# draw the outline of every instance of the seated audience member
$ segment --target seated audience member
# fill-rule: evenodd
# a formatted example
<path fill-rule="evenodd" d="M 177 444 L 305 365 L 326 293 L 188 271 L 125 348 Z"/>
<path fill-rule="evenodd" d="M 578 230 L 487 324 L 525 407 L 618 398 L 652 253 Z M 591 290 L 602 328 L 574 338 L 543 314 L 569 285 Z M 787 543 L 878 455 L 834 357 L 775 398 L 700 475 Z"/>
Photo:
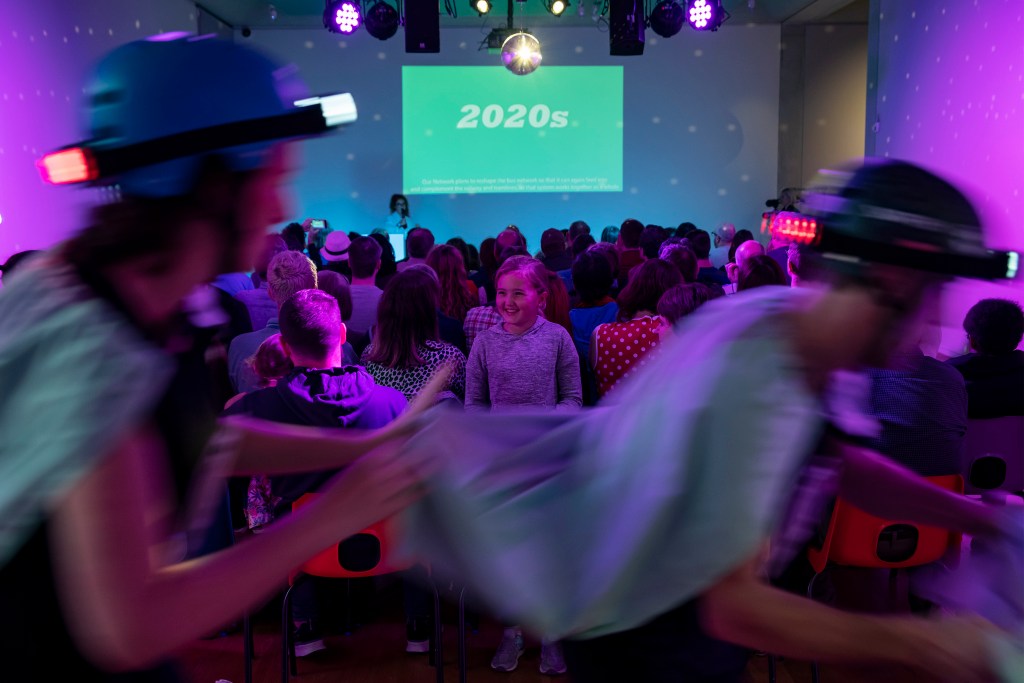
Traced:
<path fill-rule="evenodd" d="M 604 397 L 625 378 L 647 363 L 646 356 L 658 346 L 661 322 L 656 311 L 658 302 L 664 293 L 673 286 L 682 283 L 682 276 L 674 265 L 658 259 L 651 259 L 638 266 L 633 276 L 618 298 L 619 322 L 602 324 L 595 328 L 591 342 L 590 361 L 596 378 L 599 397 Z"/>
<path fill-rule="evenodd" d="M 363 367 L 342 364 L 341 346 L 344 340 L 344 330 L 337 302 L 331 294 L 308 288 L 296 292 L 282 303 L 279 316 L 281 345 L 295 367 L 273 386 L 248 393 L 226 410 L 225 415 L 243 415 L 286 424 L 333 428 L 373 429 L 385 426 L 399 415 L 407 405 L 405 398 L 396 390 L 378 385 Z M 315 579 L 296 586 L 293 600 L 296 634 L 296 654 L 303 656 L 324 648 L 315 595 L 317 583 Z M 303 474 L 278 475 L 270 478 L 272 499 L 278 503 L 273 515 L 278 517 L 288 512 L 292 503 L 304 494 L 316 490 L 330 479 L 335 470 Z"/>
<path fill-rule="evenodd" d="M 652 224 L 646 226 L 641 234 L 639 244 L 644 255 L 645 259 L 650 259 L 657 258 L 660 247 L 669 236 L 668 233 L 662 226 Z"/>
<path fill-rule="evenodd" d="M 463 322 L 445 314 L 437 307 L 435 313 L 438 320 L 439 335 L 441 340 L 454 346 L 464 354 L 467 350 L 465 333 L 463 327 Z M 436 273 L 431 267 L 423 264 L 414 264 L 404 271 L 416 270 L 421 272 L 431 279 L 440 291 L 440 282 Z"/>
<path fill-rule="evenodd" d="M 640 247 L 640 238 L 645 226 L 636 219 L 627 219 L 621 224 L 618 243 L 619 272 L 617 277 L 620 287 L 624 287 L 628 281 L 630 271 L 645 260 L 643 253 Z"/>
<path fill-rule="evenodd" d="M 322 269 L 335 271 L 348 278 L 352 277 L 349 262 L 349 253 L 352 241 L 349 235 L 340 230 L 329 233 L 325 239 L 324 246 L 320 251 L 321 260 L 323 264 Z"/>
<path fill-rule="evenodd" d="M 234 297 L 243 304 L 248 311 L 252 330 L 259 330 L 265 327 L 270 318 L 277 317 L 278 304 L 272 301 L 268 294 L 267 271 L 271 260 L 278 254 L 289 250 L 285 242 L 279 235 L 266 235 L 264 248 L 260 253 L 254 267 L 252 278 L 253 289 L 243 288 L 234 293 Z"/>
<path fill-rule="evenodd" d="M 268 294 L 272 301 L 279 307 L 295 292 L 306 289 L 316 289 L 318 280 L 314 264 L 303 253 L 289 250 L 276 255 L 270 263 L 267 270 Z M 277 315 L 267 321 L 265 327 L 237 337 L 231 342 L 228 351 L 228 369 L 230 381 L 237 392 L 250 392 L 258 386 L 258 379 L 245 361 L 254 354 L 264 340 L 280 331 Z"/>
<path fill-rule="evenodd" d="M 594 329 L 600 324 L 614 322 L 618 316 L 618 303 L 609 295 L 614 279 L 612 265 L 602 249 L 592 248 L 577 257 L 572 269 L 574 287 L 578 296 L 578 302 L 569 312 L 572 328 L 573 341 L 582 359 L 588 359 L 591 337 Z"/>
<path fill-rule="evenodd" d="M 288 250 L 300 252 L 304 251 L 306 243 L 306 237 L 305 230 L 301 224 L 293 222 L 285 226 L 281 231 L 280 235 L 285 242 Z"/>
<path fill-rule="evenodd" d="M 567 234 L 567 244 L 570 248 L 574 244 L 576 240 L 584 235 L 591 236 L 591 230 L 589 225 L 585 221 L 577 220 L 572 223 L 569 228 Z"/>
<path fill-rule="evenodd" d="M 714 267 L 709 258 L 711 243 L 710 237 L 706 231 L 697 229 L 691 231 L 684 236 L 689 242 L 698 260 L 698 275 L 697 280 L 702 283 L 723 286 L 728 285 L 730 281 L 725 273 Z"/>
<path fill-rule="evenodd" d="M 351 288 L 347 280 L 337 272 L 324 270 L 318 273 L 318 289 L 332 295 L 338 302 L 342 323 L 346 325 L 351 318 L 353 310 L 353 304 L 351 294 Z M 348 340 L 348 333 L 346 330 L 346 339 L 342 345 L 343 364 L 358 364 L 359 354 Z"/>
<path fill-rule="evenodd" d="M 430 251 L 434 247 L 435 239 L 433 234 L 429 229 L 421 227 L 416 227 L 409 231 L 406 240 L 406 246 L 408 257 L 397 264 L 397 270 L 400 272 L 413 265 L 426 263 L 426 258 Z"/>
<path fill-rule="evenodd" d="M 492 303 L 476 307 L 467 312 L 463 328 L 466 340 L 466 351 L 471 351 L 476 338 L 481 332 L 501 322 L 502 318 L 493 303 L 496 299 L 488 299 Z M 506 229 L 494 240 L 495 269 L 497 270 L 504 261 L 513 256 L 526 254 L 524 241 L 518 230 Z"/>
<path fill-rule="evenodd" d="M 262 342 L 254 355 L 245 360 L 251 366 L 258 380 L 256 390 L 274 386 L 279 379 L 287 374 L 292 370 L 293 366 L 281 343 L 280 333 L 268 337 Z M 227 409 L 246 394 L 240 393 L 230 399 L 223 408 Z"/>
<path fill-rule="evenodd" d="M 788 246 L 792 243 L 791 239 L 778 234 L 773 230 L 770 237 L 768 245 L 765 250 L 766 254 L 777 262 L 781 267 L 785 280 L 785 285 L 790 285 L 787 269 Z"/>
<path fill-rule="evenodd" d="M 438 400 L 455 399 L 462 403 L 465 393 L 465 356 L 456 346 L 442 341 L 439 333 L 437 312 L 440 299 L 440 289 L 437 280 L 419 268 L 410 268 L 397 275 L 389 284 L 380 301 L 377 324 L 372 342 L 366 347 L 362 357 L 367 371 L 379 385 L 399 390 L 410 401 L 420 392 L 439 369 L 446 366 L 451 367 L 451 374 L 446 385 L 438 396 Z"/>
<path fill-rule="evenodd" d="M 674 236 L 679 237 L 686 237 L 691 231 L 697 230 L 697 226 L 693 223 L 688 221 L 684 221 L 679 224 L 676 229 Z"/>
<path fill-rule="evenodd" d="M 736 232 L 729 249 L 727 263 L 735 263 L 736 259 L 735 255 L 738 248 L 743 244 L 754 239 L 753 233 L 750 230 L 742 229 Z"/>
<path fill-rule="evenodd" d="M 736 234 L 735 226 L 731 223 L 722 223 L 716 228 L 713 239 L 714 246 L 709 253 L 709 258 L 713 267 L 721 269 L 730 261 L 730 252 L 732 244 Z"/>
<path fill-rule="evenodd" d="M 739 274 L 736 286 L 737 292 L 765 286 L 788 286 L 782 267 L 776 261 L 766 254 L 759 254 L 751 257 L 745 261 L 743 267 L 739 269 Z"/>
<path fill-rule="evenodd" d="M 604 243 L 613 244 L 613 245 L 617 243 L 620 230 L 619 226 L 609 225 L 602 230 L 600 242 Z"/>
<path fill-rule="evenodd" d="M 1024 351 L 1016 350 L 1024 336 L 1024 314 L 1018 302 L 1002 299 L 982 299 L 969 310 L 963 323 L 972 353 L 947 360 L 964 377 L 968 398 L 968 417 L 973 418 L 989 418 L 1014 415 L 1024 415 Z"/>
<path fill-rule="evenodd" d="M 460 329 L 468 311 L 477 304 L 475 284 L 470 290 L 471 283 L 467 277 L 463 257 L 459 250 L 449 245 L 438 245 L 433 248 L 427 257 L 427 264 L 437 275 L 440 285 L 440 311 L 448 317 L 458 321 Z"/>
<path fill-rule="evenodd" d="M 869 440 L 868 446 L 924 476 L 956 474 L 961 471 L 960 456 L 968 418 L 968 397 L 963 378 L 954 368 L 922 353 L 916 342 L 907 348 L 895 351 L 888 367 L 871 369 L 867 372 L 871 380 L 869 413 L 877 419 L 881 431 L 878 436 Z"/>
<path fill-rule="evenodd" d="M 600 242 L 592 245 L 586 251 L 592 251 L 605 257 L 611 267 L 613 280 L 609 295 L 613 297 L 617 296 L 620 289 L 618 280 L 619 268 L 619 253 L 616 245 L 604 242 Z M 574 258 L 578 258 L 578 254 Z"/>
<path fill-rule="evenodd" d="M 467 272 L 471 275 L 477 272 L 481 267 L 480 256 L 477 247 L 470 243 L 467 243 L 467 249 L 466 264 Z"/>
<path fill-rule="evenodd" d="M 562 232 L 554 228 L 549 228 L 541 235 L 541 249 L 543 257 L 541 261 L 547 269 L 553 272 L 557 272 L 571 268 L 572 262 L 572 256 Z"/>
<path fill-rule="evenodd" d="M 596 243 L 593 237 L 588 234 L 582 234 L 572 243 L 572 255 L 573 259 L 588 249 Z"/>
<path fill-rule="evenodd" d="M 699 269 L 697 257 L 689 246 L 678 243 L 671 243 L 665 242 L 659 251 L 658 258 L 674 265 L 679 270 L 684 283 L 692 283 L 696 282 Z"/>
<path fill-rule="evenodd" d="M 389 281 L 397 272 L 396 254 L 387 233 L 376 229 L 368 236 L 375 240 L 381 248 L 380 267 L 375 278 L 374 284 L 383 291 Z"/>
<path fill-rule="evenodd" d="M 543 315 L 545 319 L 561 326 L 572 336 L 572 323 L 569 315 L 570 307 L 570 299 L 568 290 L 563 279 L 559 274 L 548 270 L 548 296 Z"/>
<path fill-rule="evenodd" d="M 663 319 L 665 326 L 670 328 L 675 326 L 680 319 L 691 314 L 702 305 L 716 298 L 724 296 L 724 292 L 719 288 L 695 282 L 678 284 L 668 289 L 659 300 L 657 306 L 657 313 Z"/>
<path fill-rule="evenodd" d="M 787 261 L 786 270 L 790 280 L 790 286 L 796 288 L 807 286 L 816 279 L 814 271 L 814 266 L 810 259 L 806 258 L 805 259 L 807 248 L 797 243 L 791 243 L 787 249 Z"/>
<path fill-rule="evenodd" d="M 497 268 L 496 261 L 497 255 L 495 251 L 496 238 L 488 237 L 481 242 L 478 250 L 479 264 L 470 277 L 481 293 L 481 306 L 494 300 L 494 286 L 493 279 Z"/>
<path fill-rule="evenodd" d="M 352 300 L 352 316 L 347 323 L 348 335 L 357 353 L 361 353 L 369 342 L 370 331 L 376 323 L 378 304 L 383 292 L 376 284 L 377 276 L 381 269 L 383 253 L 380 242 L 372 237 L 358 237 L 349 248 L 349 260 L 351 275 L 350 293 Z"/>
<path fill-rule="evenodd" d="M 742 268 L 746 266 L 747 261 L 753 257 L 764 254 L 765 250 L 761 243 L 752 239 L 740 243 L 735 249 L 732 260 L 726 266 L 725 272 L 732 286 L 726 289 L 727 293 L 735 293 Z"/>

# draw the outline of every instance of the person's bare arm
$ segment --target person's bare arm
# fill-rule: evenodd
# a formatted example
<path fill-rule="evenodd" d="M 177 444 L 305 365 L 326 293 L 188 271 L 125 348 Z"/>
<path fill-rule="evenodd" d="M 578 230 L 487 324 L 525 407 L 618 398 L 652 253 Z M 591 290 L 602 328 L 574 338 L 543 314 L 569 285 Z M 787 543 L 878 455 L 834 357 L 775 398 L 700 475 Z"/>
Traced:
<path fill-rule="evenodd" d="M 401 510 L 419 495 L 419 478 L 400 455 L 398 446 L 386 446 L 354 463 L 322 489 L 317 501 L 269 527 L 263 534 L 224 551 L 171 566 L 161 566 L 153 551 L 163 539 L 153 521 L 153 509 L 161 497 L 148 486 L 161 466 L 161 448 L 152 436 L 141 430 L 122 440 L 117 447 L 58 503 L 53 515 L 53 556 L 62 607 L 71 632 L 82 651 L 101 667 L 119 671 L 148 665 L 260 603 L 283 582 L 292 569 L 331 544 Z"/>
<path fill-rule="evenodd" d="M 908 521 L 975 535 L 994 534 L 997 530 L 997 517 L 994 510 L 988 505 L 933 485 L 918 475 L 880 454 L 867 449 L 847 444 L 838 447 L 844 463 L 840 484 L 840 495 L 856 506 L 878 517 Z"/>
<path fill-rule="evenodd" d="M 758 575 L 755 559 L 722 579 L 701 596 L 700 605 L 702 623 L 712 636 L 736 644 L 794 658 L 826 662 L 891 664 L 911 666 L 950 683 L 981 683 L 994 680 L 990 667 L 991 655 L 985 641 L 987 624 L 978 619 L 951 619 L 933 622 L 917 618 L 882 617 L 842 612 L 766 585 Z"/>
<path fill-rule="evenodd" d="M 435 403 L 436 395 L 444 388 L 451 371 L 447 366 L 437 371 L 432 379 L 404 413 L 389 425 L 377 430 L 347 430 L 290 425 L 239 416 L 222 419 L 222 429 L 233 430 L 237 439 L 234 460 L 230 469 L 230 474 L 239 475 L 300 473 L 344 467 L 384 442 L 409 435 L 415 430 L 418 418 Z"/>

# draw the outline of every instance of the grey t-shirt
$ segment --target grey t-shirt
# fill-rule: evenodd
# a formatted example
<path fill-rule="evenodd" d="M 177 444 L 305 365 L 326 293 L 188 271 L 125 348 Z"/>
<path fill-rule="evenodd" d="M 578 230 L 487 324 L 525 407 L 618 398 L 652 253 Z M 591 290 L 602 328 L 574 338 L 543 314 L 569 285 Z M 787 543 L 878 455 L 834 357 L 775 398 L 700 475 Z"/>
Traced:
<path fill-rule="evenodd" d="M 382 290 L 374 285 L 351 285 L 350 290 L 353 307 L 352 317 L 345 323 L 347 329 L 353 334 L 365 334 L 376 324 L 378 303 L 382 295 Z"/>

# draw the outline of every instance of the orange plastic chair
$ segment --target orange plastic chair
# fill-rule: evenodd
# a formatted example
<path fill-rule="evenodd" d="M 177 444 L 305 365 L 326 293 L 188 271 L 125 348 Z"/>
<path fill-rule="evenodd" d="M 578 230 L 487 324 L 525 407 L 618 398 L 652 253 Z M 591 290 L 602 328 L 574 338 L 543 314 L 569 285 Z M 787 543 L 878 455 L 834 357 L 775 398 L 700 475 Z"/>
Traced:
<path fill-rule="evenodd" d="M 395 551 L 396 521 L 391 518 L 376 523 L 320 552 L 305 562 L 289 576 L 289 587 L 285 593 L 282 606 L 282 683 L 288 683 L 289 677 L 298 675 L 292 629 L 292 614 L 291 595 L 295 585 L 306 577 L 350 579 L 377 576 L 408 570 L 417 563 L 413 561 L 397 559 Z M 431 661 L 436 665 L 436 683 L 443 683 L 443 662 L 440 649 L 440 598 L 435 588 L 434 595 L 435 630 L 431 647 Z M 251 628 L 247 622 L 245 639 L 247 674 L 246 681 L 251 680 L 251 661 L 253 654 Z M 318 494 L 306 493 L 291 505 L 294 511 L 313 501 Z"/>
<path fill-rule="evenodd" d="M 808 549 L 808 558 L 815 572 L 806 592 L 810 598 L 816 580 L 828 564 L 856 567 L 891 569 L 890 585 L 895 592 L 896 570 L 920 566 L 945 559 L 955 563 L 959 558 L 961 534 L 938 528 L 896 520 L 887 520 L 873 516 L 839 497 L 835 503 L 825 538 L 820 548 Z M 960 494 L 964 494 L 964 478 L 958 474 L 926 477 L 933 485 Z M 816 661 L 812 669 L 812 682 L 819 683 L 819 672 Z"/>

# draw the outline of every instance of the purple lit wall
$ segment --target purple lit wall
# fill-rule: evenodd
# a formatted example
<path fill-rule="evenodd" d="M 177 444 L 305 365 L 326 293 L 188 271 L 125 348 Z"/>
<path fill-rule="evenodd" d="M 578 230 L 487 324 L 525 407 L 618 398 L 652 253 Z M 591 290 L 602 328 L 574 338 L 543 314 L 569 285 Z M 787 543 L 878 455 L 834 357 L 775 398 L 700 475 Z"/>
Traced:
<path fill-rule="evenodd" d="M 1017 0 L 876 0 L 872 5 L 871 27 L 878 47 L 868 74 L 877 69 L 877 81 L 869 77 L 867 152 L 877 155 L 911 160 L 937 171 L 967 189 L 986 223 L 989 246 L 1024 250 L 1024 4 Z M 1024 287 L 1019 280 L 1009 285 L 986 285 L 963 281 L 948 287 L 944 304 L 942 351 L 955 354 L 965 338 L 959 326 L 967 309 L 981 297 L 1007 297 L 1024 303 Z"/>
<path fill-rule="evenodd" d="M 70 0 L 46 0 L 42 2 L 5 2 L 0 39 L 0 63 L 4 66 L 0 84 L 0 264 L 16 251 L 49 247 L 81 225 L 83 205 L 90 199 L 90 193 L 43 185 L 34 166 L 36 159 L 46 152 L 81 138 L 80 115 L 81 89 L 88 67 L 107 51 L 127 41 L 166 31 L 196 30 L 195 6 L 183 0 L 162 0 L 158 2 L 133 2 L 129 0 L 104 0 L 86 3 Z"/>

